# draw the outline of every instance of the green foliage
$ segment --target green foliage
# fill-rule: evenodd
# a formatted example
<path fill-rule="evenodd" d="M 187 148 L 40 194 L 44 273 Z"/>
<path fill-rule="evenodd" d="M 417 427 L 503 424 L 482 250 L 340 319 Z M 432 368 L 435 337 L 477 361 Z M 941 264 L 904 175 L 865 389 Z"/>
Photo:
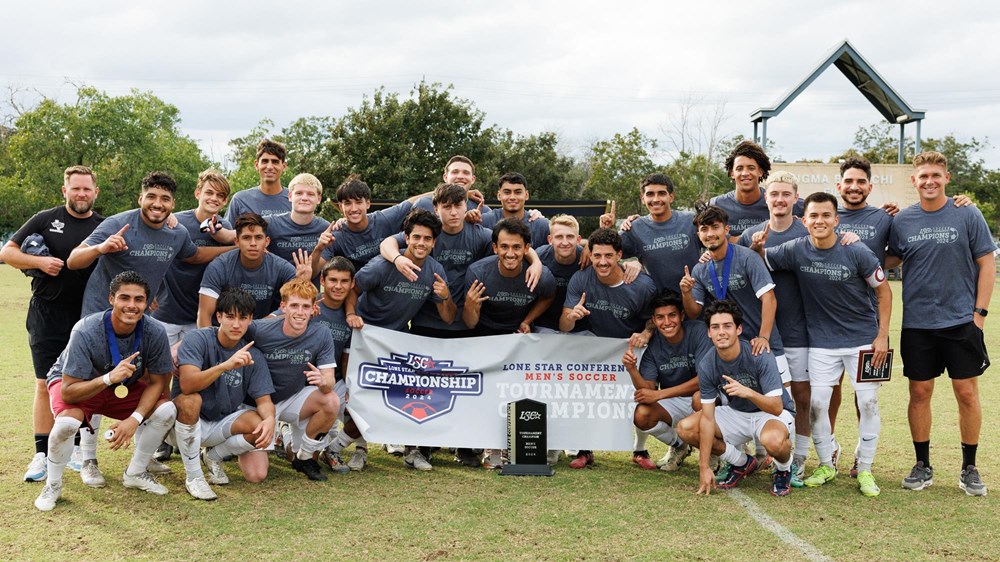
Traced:
<path fill-rule="evenodd" d="M 731 188 L 731 182 L 720 164 L 709 160 L 707 155 L 682 152 L 666 168 L 664 172 L 675 184 L 673 208 L 693 208 L 696 201 L 708 201 L 711 197 L 725 192 Z"/>
<path fill-rule="evenodd" d="M 617 201 L 617 214 L 622 217 L 644 211 L 639 194 L 639 185 L 642 178 L 656 170 L 656 166 L 652 160 L 651 153 L 658 146 L 656 141 L 634 128 L 625 134 L 617 133 L 610 139 L 597 141 L 591 146 L 588 160 L 591 172 L 584 188 L 584 197 L 590 199 L 613 199 Z"/>
<path fill-rule="evenodd" d="M 580 185 L 571 183 L 569 179 L 574 167 L 574 160 L 558 152 L 558 136 L 550 131 L 528 136 L 515 136 L 511 131 L 505 131 L 497 136 L 493 145 L 489 161 L 477 167 L 477 187 L 485 193 L 487 197 L 495 197 L 498 179 L 503 173 L 515 171 L 523 174 L 529 182 L 528 186 L 532 197 L 538 199 L 567 199 L 575 197 Z"/>
<path fill-rule="evenodd" d="M 258 186 L 261 181 L 254 165 L 256 154 L 256 147 L 259 141 L 264 138 L 270 138 L 278 142 L 284 143 L 284 139 L 280 136 L 272 133 L 275 127 L 275 123 L 267 117 L 259 121 L 247 134 L 230 140 L 229 145 L 231 149 L 231 161 L 235 162 L 235 169 L 229 173 L 228 179 L 234 192 Z"/>

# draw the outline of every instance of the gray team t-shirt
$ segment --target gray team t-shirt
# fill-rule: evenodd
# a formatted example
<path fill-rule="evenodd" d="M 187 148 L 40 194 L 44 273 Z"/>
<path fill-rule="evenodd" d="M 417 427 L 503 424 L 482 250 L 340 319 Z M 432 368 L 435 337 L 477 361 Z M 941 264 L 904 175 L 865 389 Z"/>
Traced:
<path fill-rule="evenodd" d="M 729 217 L 730 236 L 740 236 L 744 230 L 769 219 L 770 214 L 766 204 L 764 188 L 760 188 L 760 198 L 755 202 L 749 205 L 741 204 L 736 198 L 736 191 L 731 191 L 712 198 L 710 204 L 721 208 L 726 211 Z M 804 200 L 799 198 L 793 207 L 793 216 L 802 217 L 804 209 Z"/>
<path fill-rule="evenodd" d="M 658 290 L 669 289 L 675 291 L 680 291 L 679 285 L 682 278 L 685 266 L 692 267 L 697 263 L 701 252 L 701 247 L 696 228 L 693 223 L 694 213 L 679 211 L 672 211 L 671 219 L 663 222 L 656 222 L 648 215 L 641 217 L 633 222 L 630 230 L 621 232 L 623 257 L 636 257 L 654 281 Z"/>
<path fill-rule="evenodd" d="M 273 217 L 285 215 L 291 212 L 291 205 L 287 188 L 283 187 L 277 195 L 267 195 L 260 190 L 260 186 L 252 188 L 240 191 L 234 194 L 227 209 L 225 217 L 230 223 L 235 223 L 235 219 L 241 214 L 249 212 L 255 213 L 268 220 Z"/>
<path fill-rule="evenodd" d="M 574 274 L 580 271 L 579 260 L 583 247 L 578 245 L 572 262 L 568 264 L 562 264 L 557 261 L 553 246 L 545 245 L 535 249 L 542 264 L 552 272 L 556 283 L 555 297 L 551 306 L 540 316 L 535 321 L 534 325 L 554 330 L 559 331 L 559 322 L 569 283 Z M 580 332 L 590 329 L 589 317 L 584 317 L 576 322 L 572 332 Z"/>
<path fill-rule="evenodd" d="M 762 307 L 759 297 L 774 288 L 774 283 L 763 261 L 757 253 L 747 248 L 733 244 L 728 245 L 734 250 L 726 298 L 734 301 L 739 305 L 743 315 L 743 331 L 741 337 L 750 340 L 759 334 L 762 318 Z M 708 263 L 698 263 L 690 273 L 696 282 L 692 290 L 692 295 L 695 301 L 703 305 L 713 301 L 717 298 Z M 782 339 L 776 324 L 771 331 L 769 341 L 771 349 L 776 355 L 783 355 Z M 721 280 L 724 270 L 724 260 L 715 261 L 716 277 Z"/>
<path fill-rule="evenodd" d="M 271 217 L 268 222 L 267 234 L 270 239 L 268 251 L 292 264 L 292 257 L 296 250 L 303 249 L 307 253 L 311 253 L 321 235 L 330 225 L 329 221 L 315 216 L 307 225 L 300 225 L 292 220 L 291 213 L 283 215 Z M 320 272 L 314 272 L 316 276 Z"/>
<path fill-rule="evenodd" d="M 513 277 L 506 277 L 500 274 L 498 266 L 498 257 L 493 255 L 478 261 L 471 266 L 467 274 L 463 291 L 467 293 L 473 282 L 479 281 L 485 285 L 484 295 L 490 298 L 481 304 L 479 323 L 488 329 L 514 333 L 518 328 L 538 299 L 555 295 L 555 280 L 552 273 L 543 266 L 541 279 L 533 292 L 529 291 L 525 282 L 524 275 L 529 264 L 524 261 L 521 272 Z M 554 301 L 551 306 L 559 306 Z"/>
<path fill-rule="evenodd" d="M 978 277 L 978 269 L 975 260 L 997 249 L 981 211 L 973 206 L 957 208 L 949 197 L 944 207 L 934 212 L 924 211 L 918 203 L 900 212 L 894 217 L 889 242 L 889 253 L 903 258 L 903 312 L 902 329 L 942 329 L 968 323 L 973 320 Z"/>
<path fill-rule="evenodd" d="M 830 349 L 864 346 L 872 343 L 878 333 L 878 317 L 867 288 L 877 286 L 885 277 L 875 253 L 862 244 L 841 245 L 839 237 L 830 249 L 817 249 L 808 238 L 800 238 L 766 250 L 766 260 L 769 268 L 791 272 L 797 277 L 801 287 L 809 287 L 801 295 L 808 321 L 809 346 L 813 348 Z"/>
<path fill-rule="evenodd" d="M 783 346 L 787 348 L 809 348 L 809 340 L 806 319 L 798 280 L 793 272 L 780 270 L 770 272 L 775 286 L 774 290 L 777 303 L 775 322 L 781 335 Z M 765 247 L 769 248 L 778 246 L 790 240 L 808 236 L 808 230 L 799 220 L 793 220 L 792 225 L 783 232 L 770 230 Z M 763 230 L 766 222 L 745 230 L 738 241 L 739 245 L 749 248 L 752 243 L 753 234 Z"/>
<path fill-rule="evenodd" d="M 123 235 L 128 249 L 120 252 L 105 254 L 98 258 L 96 267 L 88 282 L 84 297 L 82 316 L 109 308 L 109 288 L 111 280 L 122 271 L 133 270 L 142 276 L 150 287 L 152 295 L 157 295 L 162 282 L 174 259 L 186 259 L 195 254 L 197 250 L 190 237 L 186 228 L 180 227 L 173 229 L 164 226 L 159 229 L 150 228 L 142 221 L 140 208 L 116 214 L 105 219 L 83 243 L 88 246 L 99 245 L 127 224 L 129 228 Z"/>
<path fill-rule="evenodd" d="M 97 312 L 84 317 L 75 324 L 72 330 L 69 343 L 49 372 L 46 383 L 50 385 L 64 374 L 85 381 L 100 377 L 114 369 L 118 361 L 113 361 L 104 323 L 105 312 Z M 145 372 L 154 375 L 170 374 L 173 370 L 173 361 L 171 357 L 166 332 L 162 324 L 153 318 L 143 316 L 143 333 L 139 348 L 135 350 L 136 330 L 123 337 L 115 337 L 121 358 L 127 357 L 136 351 L 140 353 L 132 363 L 138 368 L 125 385 L 129 386 Z"/>
<path fill-rule="evenodd" d="M 238 287 L 245 290 L 253 296 L 256 303 L 253 318 L 263 318 L 280 305 L 280 287 L 295 277 L 295 268 L 289 263 L 271 254 L 264 254 L 263 264 L 254 269 L 247 269 L 241 264 L 239 250 L 223 254 L 211 262 L 202 279 L 199 293 L 217 299 L 225 287 Z"/>
<path fill-rule="evenodd" d="M 578 304 L 582 294 L 586 293 L 584 305 L 590 313 L 588 317 L 591 331 L 597 336 L 615 338 L 628 338 L 634 333 L 642 331 L 651 315 L 650 304 L 657 291 L 652 279 L 644 273 L 640 273 L 636 280 L 629 284 L 622 282 L 614 286 L 606 286 L 598 279 L 594 268 L 590 267 L 574 274 L 570 280 L 562 307 L 572 308 Z"/>
<path fill-rule="evenodd" d="M 407 200 L 397 205 L 377 212 L 367 213 L 368 225 L 364 230 L 356 232 L 351 230 L 346 226 L 334 232 L 335 240 L 322 253 L 322 258 L 327 261 L 336 256 L 344 256 L 352 262 L 357 270 L 363 268 L 371 259 L 379 254 L 379 246 L 384 239 L 397 233 L 402 229 L 402 222 L 413 206 Z"/>
<path fill-rule="evenodd" d="M 154 318 L 166 323 L 179 325 L 192 324 L 197 321 L 198 301 L 198 292 L 204 272 L 209 264 L 191 264 L 181 261 L 174 261 L 167 273 L 157 298 L 159 307 L 153 314 Z M 222 246 L 209 233 L 200 231 L 200 223 L 195 214 L 195 209 L 174 214 L 179 224 L 187 229 L 195 246 L 202 247 Z M 232 229 L 232 225 L 224 219 L 219 218 L 219 225 L 225 229 Z"/>
<path fill-rule="evenodd" d="M 526 210 L 521 221 L 528 226 L 531 234 L 531 246 L 536 248 L 546 244 L 550 230 L 549 220 L 543 217 L 530 221 L 528 212 Z M 495 209 L 488 212 L 484 210 L 482 214 L 482 225 L 488 229 L 492 230 L 499 221 L 504 219 L 504 217 L 502 209 Z"/>
<path fill-rule="evenodd" d="M 659 389 L 674 387 L 687 382 L 698 375 L 697 368 L 698 363 L 705 355 L 715 350 L 708 336 L 706 324 L 698 320 L 686 320 L 682 322 L 684 334 L 680 342 L 672 344 L 658 332 L 654 333 L 640 361 L 638 369 L 643 380 L 656 381 Z"/>
<path fill-rule="evenodd" d="M 740 353 L 736 360 L 729 362 L 723 360 L 715 350 L 700 358 L 697 369 L 702 403 L 712 403 L 718 397 L 725 394 L 721 388 L 729 383 L 721 376 L 726 375 L 743 385 L 765 396 L 782 396 L 782 409 L 795 414 L 794 402 L 783 386 L 774 355 L 769 352 L 764 352 L 757 356 L 753 355 L 749 341 L 739 340 Z M 729 407 L 740 412 L 752 413 L 762 411 L 749 399 L 726 395 Z"/>
<path fill-rule="evenodd" d="M 871 250 L 879 260 L 880 264 L 884 264 L 888 240 L 892 225 L 892 217 L 882 209 L 870 205 L 858 210 L 852 210 L 839 207 L 838 212 L 840 223 L 836 229 L 839 235 L 850 231 L 857 234 L 861 242 Z"/>
<path fill-rule="evenodd" d="M 436 210 L 433 204 L 433 198 L 430 196 L 420 197 L 413 205 L 413 208 L 423 209 L 436 214 Z M 471 200 L 467 200 L 467 211 L 477 210 L 479 204 Z M 490 211 L 490 207 L 484 204 L 481 212 L 484 214 L 488 211 Z"/>
<path fill-rule="evenodd" d="M 357 305 L 358 314 L 369 324 L 398 331 L 406 331 L 407 325 L 426 302 L 437 303 L 444 302 L 432 291 L 436 272 L 447 284 L 448 278 L 444 269 L 432 256 L 426 259 L 417 274 L 418 280 L 410 282 L 400 273 L 393 264 L 380 256 L 376 256 L 356 274 L 355 284 L 362 292 Z"/>
<path fill-rule="evenodd" d="M 254 362 L 239 368 L 225 371 L 207 387 L 199 391 L 202 402 L 199 418 L 209 421 L 218 421 L 239 410 L 241 404 L 255 405 L 258 398 L 272 394 L 274 390 L 270 375 L 264 355 L 254 346 L 249 350 Z M 178 365 L 191 365 L 201 370 L 207 369 L 225 362 L 249 342 L 243 338 L 231 348 L 224 348 L 219 341 L 217 327 L 210 327 L 188 332 L 178 350 Z M 180 385 L 175 381 L 171 395 L 174 399 L 180 392 Z"/>
<path fill-rule="evenodd" d="M 269 318 L 261 320 L 255 320 L 251 325 L 244 339 L 255 342 L 255 347 L 261 351 L 265 358 L 275 391 L 272 395 L 273 402 L 277 403 L 292 397 L 308 384 L 304 372 L 309 370 L 308 362 L 320 369 L 328 368 L 335 369 L 337 364 L 334 343 L 329 331 L 318 323 L 310 322 L 304 333 L 298 336 L 287 336 L 283 331 L 284 318 Z"/>

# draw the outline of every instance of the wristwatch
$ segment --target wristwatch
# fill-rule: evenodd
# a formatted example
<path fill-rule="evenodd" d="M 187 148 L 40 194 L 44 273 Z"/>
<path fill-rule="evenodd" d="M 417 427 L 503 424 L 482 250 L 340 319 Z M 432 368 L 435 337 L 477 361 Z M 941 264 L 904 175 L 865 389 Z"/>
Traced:
<path fill-rule="evenodd" d="M 976 313 L 985 318 L 988 314 L 988 310 L 983 308 L 974 308 L 974 313 Z"/>

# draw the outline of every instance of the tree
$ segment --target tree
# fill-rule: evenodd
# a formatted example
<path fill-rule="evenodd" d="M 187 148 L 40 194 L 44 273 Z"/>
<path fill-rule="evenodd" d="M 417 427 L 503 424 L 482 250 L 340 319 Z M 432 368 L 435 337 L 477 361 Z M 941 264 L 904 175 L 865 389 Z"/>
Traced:
<path fill-rule="evenodd" d="M 558 150 L 558 136 L 552 132 L 543 132 L 537 135 L 523 136 L 516 136 L 510 131 L 504 131 L 497 135 L 488 161 L 477 167 L 477 184 L 488 197 L 494 197 L 499 176 L 507 172 L 521 172 L 527 179 L 531 196 L 537 199 L 562 199 L 575 197 L 577 187 L 567 181 L 575 163 L 572 157 L 561 154 Z"/>
<path fill-rule="evenodd" d="M 657 148 L 657 141 L 634 129 L 624 134 L 617 133 L 610 139 L 597 141 L 590 148 L 588 159 L 591 173 L 584 186 L 584 197 L 591 199 L 613 199 L 617 201 L 617 212 L 620 217 L 641 212 L 642 208 L 639 192 L 641 178 L 657 170 L 650 154 Z"/>

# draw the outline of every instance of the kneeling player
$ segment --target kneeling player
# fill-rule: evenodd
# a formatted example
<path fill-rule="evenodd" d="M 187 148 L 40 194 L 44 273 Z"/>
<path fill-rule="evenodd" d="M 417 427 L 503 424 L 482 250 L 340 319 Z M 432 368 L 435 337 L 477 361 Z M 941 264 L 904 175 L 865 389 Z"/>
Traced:
<path fill-rule="evenodd" d="M 200 447 L 208 447 L 203 457 L 209 470 L 209 483 L 223 485 L 229 481 L 222 467 L 222 460 L 229 455 L 238 455 L 240 468 L 248 482 L 260 482 L 267 476 L 268 462 L 264 449 L 270 445 L 274 433 L 275 409 L 270 397 L 274 390 L 264 356 L 244 336 L 253 319 L 255 300 L 248 292 L 238 288 L 225 288 L 217 299 L 216 316 L 220 326 L 200 329 L 190 333 L 184 339 L 178 352 L 179 384 L 174 385 L 174 402 L 177 408 L 175 431 L 177 445 L 187 474 L 186 489 L 196 499 L 213 500 L 217 497 L 204 477 L 199 456 Z M 255 410 L 243 405 L 251 400 L 257 405 Z"/>
<path fill-rule="evenodd" d="M 630 375 L 636 390 L 634 396 L 637 406 L 634 415 L 634 423 L 638 431 L 651 435 L 671 447 L 669 453 L 654 465 L 646 451 L 635 451 L 633 460 L 643 468 L 676 471 L 690 452 L 690 446 L 680 439 L 675 428 L 680 421 L 693 413 L 691 396 L 698 390 L 697 362 L 712 349 L 705 324 L 697 320 L 684 320 L 682 299 L 678 293 L 668 290 L 654 297 L 651 306 L 653 311 L 652 320 L 657 332 L 650 340 L 642 359 L 638 363 L 631 346 L 623 357 L 623 363 Z"/>
<path fill-rule="evenodd" d="M 708 494 L 716 484 L 715 476 L 710 466 L 710 456 L 713 452 L 732 465 L 731 474 L 717 486 L 724 489 L 735 488 L 742 479 L 757 468 L 758 461 L 740 450 L 739 446 L 751 440 L 761 443 L 775 461 L 774 479 L 771 494 L 781 496 L 787 495 L 790 489 L 791 447 L 790 435 L 794 430 L 794 404 L 784 387 L 773 355 L 768 350 L 754 356 L 750 343 L 739 338 L 742 331 L 742 314 L 737 304 L 727 300 L 717 300 L 705 308 L 705 316 L 708 320 L 709 333 L 716 350 L 707 354 L 697 363 L 702 411 L 686 418 L 678 426 L 678 433 L 687 443 L 700 448 L 700 484 L 698 492 Z M 728 405 L 716 407 L 716 401 L 722 394 L 728 398 Z"/>

